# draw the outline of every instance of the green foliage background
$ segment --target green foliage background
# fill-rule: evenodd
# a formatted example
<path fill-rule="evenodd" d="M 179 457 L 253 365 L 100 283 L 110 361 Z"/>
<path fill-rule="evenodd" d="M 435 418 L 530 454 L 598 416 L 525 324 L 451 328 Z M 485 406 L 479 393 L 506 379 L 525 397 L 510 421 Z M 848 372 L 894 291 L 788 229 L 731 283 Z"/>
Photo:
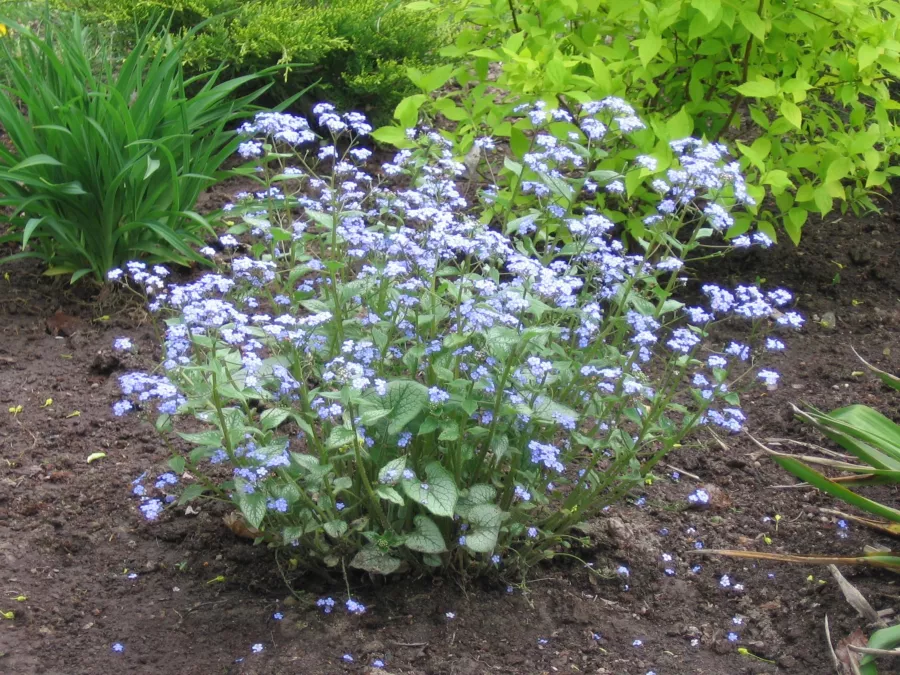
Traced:
<path fill-rule="evenodd" d="M 374 0 L 56 0 L 60 4 L 94 20 L 111 23 L 127 31 L 133 23 L 143 24 L 156 13 L 171 18 L 171 31 L 179 34 L 210 18 L 217 17 L 199 32 L 189 49 L 185 64 L 190 70 L 205 71 L 227 63 L 232 75 L 250 74 L 279 63 L 285 67 L 271 97 L 274 103 L 318 81 L 309 97 L 329 101 L 342 108 L 365 110 L 376 120 L 413 89 L 406 75 L 407 66 L 419 67 L 433 63 L 438 49 L 449 41 L 449 32 L 439 26 L 436 11 L 407 11 L 400 2 Z"/>
<path fill-rule="evenodd" d="M 890 192 L 890 178 L 900 173 L 893 160 L 898 150 L 896 79 L 900 74 L 900 3 L 894 0 L 536 0 L 416 0 L 405 7 L 425 13 L 444 11 L 448 20 L 459 25 L 454 44 L 442 49 L 442 55 L 461 64 L 452 73 L 463 94 L 405 103 L 396 116 L 401 120 L 421 108 L 426 115 L 438 113 L 460 123 L 460 152 L 467 152 L 474 138 L 485 133 L 510 134 L 505 118 L 514 102 L 542 99 L 564 105 L 618 95 L 634 105 L 656 134 L 644 136 L 642 152 L 656 152 L 674 132 L 722 141 L 738 152 L 749 181 L 761 187 L 753 195 L 767 200 L 759 214 L 769 235 L 784 231 L 797 243 L 809 214 L 825 215 L 834 209 L 862 211 L 877 208 L 881 190 Z"/>

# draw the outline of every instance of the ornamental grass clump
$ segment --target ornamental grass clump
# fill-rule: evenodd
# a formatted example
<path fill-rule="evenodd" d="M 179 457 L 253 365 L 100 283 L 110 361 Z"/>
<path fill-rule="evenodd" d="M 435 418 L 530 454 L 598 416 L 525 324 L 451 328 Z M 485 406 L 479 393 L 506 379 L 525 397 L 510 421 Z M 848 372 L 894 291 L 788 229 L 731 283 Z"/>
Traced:
<path fill-rule="evenodd" d="M 185 418 L 197 419 L 206 429 L 178 435 L 195 448 L 169 462 L 174 475 L 135 481 L 142 511 L 151 521 L 164 516 L 166 503 L 210 496 L 233 502 L 248 532 L 271 547 L 286 547 L 301 564 L 352 567 L 384 574 L 412 568 L 521 571 L 572 546 L 573 528 L 627 494 L 673 449 L 704 424 L 738 432 L 743 422 L 737 387 L 757 379 L 757 357 L 784 344 L 765 335 L 772 328 L 800 326 L 787 291 L 703 284 L 695 305 L 678 301 L 683 262 L 707 243 L 719 250 L 732 210 L 748 200 L 741 176 L 722 147 L 688 139 L 673 144 L 680 162 L 654 184 L 660 202 L 639 249 L 625 250 L 614 224 L 595 207 L 603 190 L 616 191 L 614 176 L 590 173 L 599 157 L 641 123 L 624 101 L 610 99 L 584 105 L 577 117 L 537 107 L 525 110 L 538 151 L 528 161 L 535 177 L 507 211 L 496 209 L 498 193 L 490 188 L 464 196 L 463 166 L 452 158 L 447 140 L 432 130 L 409 130 L 412 144 L 374 174 L 365 141 L 370 129 L 362 115 L 316 106 L 318 135 L 305 118 L 263 112 L 239 129 L 245 138 L 237 151 L 250 162 L 244 173 L 259 180 L 258 192 L 239 195 L 223 214 L 230 230 L 204 251 L 220 268 L 185 284 L 167 284 L 159 270 L 135 263 L 109 275 L 143 287 L 167 326 L 163 375 L 127 374 L 121 378 L 124 396 L 115 413 L 159 411 L 158 427 L 168 431 Z M 745 326 L 747 341 L 717 345 L 708 334 L 721 321 Z M 761 378 L 774 387 L 778 374 L 767 370 Z"/>
<path fill-rule="evenodd" d="M 0 204 L 7 212 L 0 244 L 18 244 L 22 251 L 0 258 L 1 263 L 23 258 L 37 258 L 47 266 L 47 275 L 68 275 L 73 283 L 86 275 L 102 282 L 108 270 L 134 258 L 185 264 L 206 262 L 194 250 L 211 226 L 193 209 L 201 192 L 221 178 L 218 170 L 235 149 L 234 134 L 226 128 L 231 120 L 244 117 L 267 86 L 245 94 L 238 93 L 266 73 L 219 81 L 222 69 L 187 79 L 180 64 L 191 36 L 156 44 L 158 23 L 145 26 L 122 58 L 94 31 L 74 15 L 58 22 L 45 18 L 38 33 L 8 21 L 16 42 L 0 41 L 0 67 L 7 83 L 0 95 L 0 122 L 6 137 L 0 147 Z"/>

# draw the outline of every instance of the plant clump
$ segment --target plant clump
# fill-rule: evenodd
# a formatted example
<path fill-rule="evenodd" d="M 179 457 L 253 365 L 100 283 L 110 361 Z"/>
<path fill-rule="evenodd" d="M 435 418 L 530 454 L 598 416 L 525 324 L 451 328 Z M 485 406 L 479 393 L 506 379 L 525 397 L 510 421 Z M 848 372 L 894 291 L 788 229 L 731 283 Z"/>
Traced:
<path fill-rule="evenodd" d="M 171 460 L 171 472 L 153 482 L 143 475 L 134 485 L 145 517 L 161 518 L 168 503 L 212 496 L 233 502 L 251 535 L 309 565 L 348 566 L 386 575 L 410 567 L 521 573 L 540 560 L 567 552 L 578 538 L 572 529 L 640 486 L 658 463 L 704 424 L 737 433 L 745 420 L 737 392 L 758 378 L 757 358 L 785 345 L 767 333 L 801 326 L 787 290 L 701 284 L 695 302 L 682 302 L 684 265 L 701 253 L 721 254 L 732 211 L 750 202 L 740 171 L 722 146 L 684 138 L 672 144 L 674 160 L 664 177 L 653 177 L 654 213 L 646 218 L 646 236 L 629 251 L 617 237 L 617 226 L 596 206 L 610 195 L 629 208 L 615 174 L 594 169 L 608 147 L 644 125 L 627 103 L 613 98 L 585 103 L 576 114 L 538 104 L 518 111 L 535 145 L 524 161 L 531 173 L 514 200 L 504 187 L 464 195 L 466 166 L 454 160 L 447 140 L 430 129 L 409 130 L 411 145 L 372 173 L 372 152 L 363 146 L 372 129 L 363 116 L 320 103 L 315 109 L 317 134 L 304 117 L 263 112 L 241 127 L 244 174 L 259 182 L 259 190 L 239 195 L 223 212 L 229 231 L 203 250 L 220 268 L 186 283 L 168 283 L 159 271 L 135 262 L 109 276 L 140 287 L 167 326 L 161 374 L 124 374 L 116 414 L 158 413 L 157 426 L 167 433 L 189 417 L 205 425 L 205 431 L 177 434 L 195 448 Z M 726 321 L 746 332 L 746 340 L 717 344 L 709 333 Z M 484 172 L 504 161 L 493 139 L 485 138 Z M 736 243 L 746 246 L 772 243 L 758 232 Z M 771 369 L 758 374 L 769 387 L 778 381 Z M 653 158 L 637 158 L 636 165 L 650 167 Z"/>

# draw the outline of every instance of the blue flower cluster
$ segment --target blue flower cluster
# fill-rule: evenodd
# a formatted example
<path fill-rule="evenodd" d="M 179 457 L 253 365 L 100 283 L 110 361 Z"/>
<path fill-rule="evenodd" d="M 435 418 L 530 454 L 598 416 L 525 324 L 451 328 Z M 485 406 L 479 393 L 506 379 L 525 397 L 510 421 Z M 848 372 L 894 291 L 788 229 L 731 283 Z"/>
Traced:
<path fill-rule="evenodd" d="M 152 310 L 166 316 L 164 375 L 129 373 L 119 378 L 124 398 L 113 406 L 116 416 L 137 410 L 195 416 L 210 431 L 185 436 L 200 447 L 187 459 L 195 476 L 208 464 L 230 471 L 229 481 L 207 480 L 270 540 L 332 565 L 337 549 L 360 551 L 354 564 L 370 570 L 393 570 L 413 552 L 431 566 L 454 544 L 494 568 L 508 546 L 522 549 L 516 561 L 540 559 L 558 535 L 623 495 L 692 429 L 708 423 L 736 433 L 746 421 L 732 382 L 753 380 L 751 360 L 786 346 L 766 332 L 802 327 L 787 290 L 703 284 L 703 302 L 688 307 L 673 298 L 682 281 L 677 274 L 701 240 L 718 241 L 735 222 L 731 210 L 753 204 L 737 165 L 722 146 L 688 138 L 671 144 L 671 157 L 637 156 L 633 168 L 649 186 L 654 211 L 643 218 L 647 241 L 644 253 L 628 251 L 618 236 L 618 222 L 602 212 L 612 200 L 627 200 L 619 175 L 593 169 L 606 155 L 604 148 L 644 125 L 625 101 L 612 98 L 584 104 L 576 114 L 535 103 L 518 110 L 533 142 L 520 163 L 506 161 L 513 187 L 487 186 L 472 203 L 460 181 L 467 170 L 442 134 L 430 129 L 409 130 L 409 145 L 373 174 L 369 170 L 371 151 L 359 145 L 372 129 L 359 113 L 340 114 L 328 103 L 314 107 L 318 135 L 307 120 L 287 113 L 261 113 L 241 127 L 240 155 L 259 166 L 260 191 L 239 194 L 223 214 L 230 231 L 204 250 L 220 267 L 186 283 L 168 283 L 166 270 L 133 262 L 109 275 L 145 290 Z M 710 339 L 710 328 L 722 322 L 747 326 L 748 340 L 721 345 Z M 150 520 L 158 517 L 173 474 L 164 474 L 140 508 Z M 478 139 L 478 147 L 492 172 L 493 139 Z M 766 367 L 755 374 L 766 386 L 778 386 L 778 372 Z M 771 243 L 760 233 L 748 235 L 750 245 Z M 348 611 L 361 614 L 366 608 L 348 600 Z M 699 490 L 692 499 L 701 506 L 709 497 Z"/>

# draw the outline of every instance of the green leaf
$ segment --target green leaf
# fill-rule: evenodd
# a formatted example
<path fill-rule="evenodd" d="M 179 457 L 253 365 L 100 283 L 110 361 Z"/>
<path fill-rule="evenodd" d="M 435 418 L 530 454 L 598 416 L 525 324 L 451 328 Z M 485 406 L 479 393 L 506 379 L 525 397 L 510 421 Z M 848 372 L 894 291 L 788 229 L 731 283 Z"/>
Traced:
<path fill-rule="evenodd" d="M 326 448 L 330 450 L 340 448 L 348 445 L 354 442 L 355 436 L 353 430 L 342 426 L 335 426 L 332 430 L 326 443 Z"/>
<path fill-rule="evenodd" d="M 442 553 L 447 550 L 443 537 L 438 526 L 434 521 L 424 515 L 419 515 L 414 518 L 415 530 L 405 538 L 405 544 L 409 549 L 420 552 L 433 554 Z"/>
<path fill-rule="evenodd" d="M 786 99 L 781 101 L 780 110 L 782 114 L 795 128 L 800 129 L 802 125 L 802 114 L 800 108 L 794 103 Z"/>
<path fill-rule="evenodd" d="M 458 499 L 458 491 L 453 476 L 438 462 L 433 462 L 426 466 L 426 482 L 406 480 L 401 481 L 402 489 L 410 499 L 423 506 L 435 515 L 449 517 L 453 515 Z"/>
<path fill-rule="evenodd" d="M 178 456 L 174 456 L 168 460 L 168 464 L 172 471 L 180 475 L 184 473 L 185 467 L 185 461 L 184 457 Z"/>
<path fill-rule="evenodd" d="M 737 91 L 745 97 L 760 98 L 772 97 L 778 94 L 776 82 L 764 77 L 762 77 L 756 80 L 747 82 L 737 87 Z"/>
<path fill-rule="evenodd" d="M 830 164 L 826 173 L 824 183 L 829 183 L 843 180 L 853 171 L 853 163 L 851 159 L 847 157 L 839 157 Z"/>
<path fill-rule="evenodd" d="M 372 131 L 371 136 L 378 142 L 395 146 L 400 148 L 409 147 L 412 143 L 403 128 L 395 126 L 384 126 Z"/>
<path fill-rule="evenodd" d="M 795 245 L 799 244 L 801 237 L 801 230 L 807 219 L 808 215 L 808 210 L 799 207 L 795 207 L 790 209 L 784 222 L 785 229 L 791 239 Z"/>
<path fill-rule="evenodd" d="M 324 530 L 329 536 L 335 539 L 341 538 L 348 530 L 348 526 L 346 522 L 342 520 L 333 520 L 324 524 Z"/>
<path fill-rule="evenodd" d="M 196 433 L 189 433 L 177 432 L 179 437 L 191 444 L 216 447 L 221 447 L 223 438 L 221 433 L 217 429 Z"/>
<path fill-rule="evenodd" d="M 283 540 L 286 545 L 289 545 L 293 542 L 299 540 L 304 534 L 304 526 L 290 526 L 284 528 L 282 531 Z"/>
<path fill-rule="evenodd" d="M 862 44 L 859 49 L 858 54 L 858 63 L 860 71 L 864 70 L 873 64 L 878 58 L 880 54 L 880 49 L 867 44 Z"/>
<path fill-rule="evenodd" d="M 251 494 L 241 494 L 238 500 L 238 505 L 245 519 L 250 526 L 257 529 L 261 526 L 266 514 L 266 495 L 259 491 Z"/>
<path fill-rule="evenodd" d="M 739 13 L 739 19 L 742 25 L 755 37 L 760 41 L 764 41 L 766 36 L 767 28 L 766 22 L 754 11 L 742 10 Z"/>
<path fill-rule="evenodd" d="M 367 410 L 360 415 L 362 425 L 369 426 L 382 419 L 390 415 L 391 411 L 385 408 L 379 408 L 381 409 Z"/>
<path fill-rule="evenodd" d="M 470 511 L 473 507 L 488 504 L 492 504 L 496 498 L 496 490 L 493 486 L 485 484 L 476 484 L 471 487 L 464 496 L 459 499 L 456 506 L 456 514 L 462 518 L 468 520 Z"/>
<path fill-rule="evenodd" d="M 361 549 L 350 563 L 351 567 L 378 574 L 387 575 L 396 571 L 400 566 L 401 560 L 392 556 L 387 552 L 373 544 Z"/>
<path fill-rule="evenodd" d="M 881 413 L 867 406 L 857 404 L 835 410 L 825 415 L 814 412 L 800 416 L 811 418 L 824 433 L 835 431 L 848 435 L 890 456 L 891 460 L 878 467 L 900 470 L 900 427 Z M 851 452 L 856 453 L 856 449 L 850 445 L 833 438 Z"/>
<path fill-rule="evenodd" d="M 639 57 L 642 64 L 645 68 L 659 52 L 662 46 L 662 37 L 651 29 L 644 38 L 633 41 L 639 48 Z"/>
<path fill-rule="evenodd" d="M 693 130 L 693 120 L 686 107 L 682 107 L 676 115 L 666 121 L 666 132 L 669 140 L 680 140 L 690 136 Z"/>
<path fill-rule="evenodd" d="M 270 430 L 275 429 L 281 425 L 292 413 L 291 410 L 282 408 L 271 408 L 264 411 L 260 418 L 261 425 L 264 430 Z"/>
<path fill-rule="evenodd" d="M 411 380 L 395 380 L 388 383 L 386 396 L 382 397 L 385 408 L 391 409 L 391 418 L 388 432 L 393 435 L 402 431 L 407 424 L 417 417 L 420 412 L 425 408 L 429 401 L 428 388 L 418 382 Z"/>
<path fill-rule="evenodd" d="M 691 6 L 701 12 L 707 21 L 712 22 L 718 15 L 721 11 L 721 0 L 691 0 Z"/>
<path fill-rule="evenodd" d="M 403 497 L 392 487 L 382 485 L 375 488 L 375 493 L 381 498 L 391 502 L 399 506 L 403 506 L 405 503 Z"/>
<path fill-rule="evenodd" d="M 782 455 L 774 455 L 773 460 L 796 477 L 825 492 L 865 511 L 894 522 L 900 522 L 900 511 L 861 496 L 841 485 L 830 480 L 821 474 L 795 458 Z"/>
<path fill-rule="evenodd" d="M 205 490 L 203 486 L 199 484 L 193 484 L 186 487 L 182 492 L 178 501 L 178 505 L 184 505 L 202 496 Z"/>
<path fill-rule="evenodd" d="M 467 518 L 472 526 L 466 533 L 466 547 L 476 552 L 489 553 L 495 548 L 502 523 L 508 515 L 498 506 L 494 504 L 481 504 L 469 509 Z"/>
<path fill-rule="evenodd" d="M 870 637 L 866 647 L 871 649 L 888 650 L 895 650 L 900 648 L 900 624 L 892 626 L 875 631 Z M 877 667 L 875 662 L 876 656 L 871 654 L 865 654 L 859 663 L 859 669 L 860 675 L 878 675 Z"/>
<path fill-rule="evenodd" d="M 397 119 L 401 126 L 406 129 L 412 128 L 416 126 L 418 121 L 418 111 L 422 104 L 429 98 L 423 94 L 415 94 L 402 99 L 396 107 L 394 113 L 394 118 Z"/>
<path fill-rule="evenodd" d="M 407 458 L 403 456 L 390 461 L 381 468 L 378 474 L 378 482 L 385 485 L 395 485 L 399 482 L 402 472 L 407 468 Z"/>
<path fill-rule="evenodd" d="M 441 432 L 438 437 L 438 441 L 451 442 L 459 439 L 460 433 L 459 425 L 456 422 L 450 421 L 443 423 Z"/>
<path fill-rule="evenodd" d="M 774 194 L 779 194 L 789 187 L 793 185 L 786 171 L 779 169 L 773 169 L 765 174 L 760 181 L 761 184 L 771 186 Z"/>
<path fill-rule="evenodd" d="M 415 79 L 411 78 L 416 85 L 426 93 L 430 93 L 442 87 L 449 79 L 456 66 L 453 64 L 445 64 Z"/>

